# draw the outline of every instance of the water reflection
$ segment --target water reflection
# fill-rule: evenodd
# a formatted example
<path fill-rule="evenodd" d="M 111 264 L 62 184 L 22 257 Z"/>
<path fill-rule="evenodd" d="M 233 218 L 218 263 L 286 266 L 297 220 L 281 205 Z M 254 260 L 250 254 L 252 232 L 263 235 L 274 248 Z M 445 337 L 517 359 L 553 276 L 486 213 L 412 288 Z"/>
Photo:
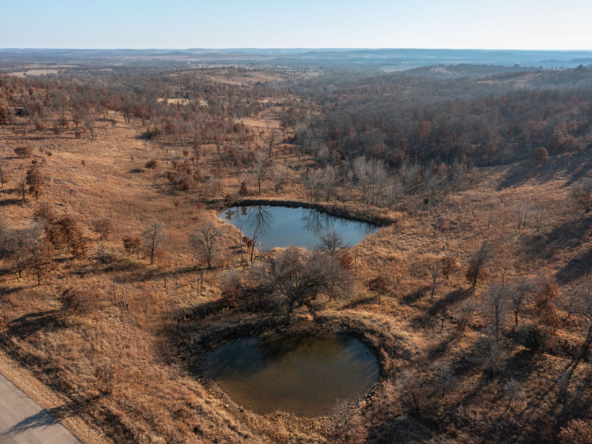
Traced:
<path fill-rule="evenodd" d="M 235 226 L 247 236 L 257 241 L 261 250 L 266 251 L 273 248 L 294 245 L 302 246 L 310 249 L 319 243 L 321 237 L 332 231 L 337 232 L 343 239 L 346 244 L 353 245 L 357 244 L 367 235 L 376 231 L 377 227 L 371 224 L 333 216 L 313 209 L 264 206 L 232 207 L 219 214 L 224 219 Z"/>
<path fill-rule="evenodd" d="M 333 336 L 303 336 L 273 335 L 266 338 L 244 338 L 225 345 L 209 353 L 205 359 L 205 367 L 208 374 L 217 381 L 221 388 L 238 403 L 262 414 L 275 410 L 290 411 L 302 416 L 315 416 L 328 413 L 334 408 L 338 400 L 354 400 L 365 395 L 378 378 L 379 368 L 375 357 L 366 346 L 357 339 L 343 335 Z"/>

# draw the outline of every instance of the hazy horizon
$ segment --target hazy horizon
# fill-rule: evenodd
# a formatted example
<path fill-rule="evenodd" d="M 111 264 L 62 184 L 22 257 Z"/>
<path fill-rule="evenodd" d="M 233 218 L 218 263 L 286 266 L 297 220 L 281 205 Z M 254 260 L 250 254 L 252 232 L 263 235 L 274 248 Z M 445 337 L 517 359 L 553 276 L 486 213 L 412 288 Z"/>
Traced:
<path fill-rule="evenodd" d="M 143 48 L 123 47 L 100 47 L 95 48 L 85 47 L 0 47 L 0 50 L 55 50 L 78 51 L 193 51 L 230 51 L 234 50 L 239 51 L 271 51 L 275 50 L 288 51 L 346 51 L 367 50 L 374 51 L 387 50 L 438 51 L 500 51 L 523 52 L 592 52 L 592 46 L 588 49 L 576 49 L 572 48 L 558 49 L 553 49 L 543 48 L 539 49 L 517 48 L 470 48 L 472 47 L 460 48 L 428 47 L 170 47 L 166 48 L 148 47 Z"/>

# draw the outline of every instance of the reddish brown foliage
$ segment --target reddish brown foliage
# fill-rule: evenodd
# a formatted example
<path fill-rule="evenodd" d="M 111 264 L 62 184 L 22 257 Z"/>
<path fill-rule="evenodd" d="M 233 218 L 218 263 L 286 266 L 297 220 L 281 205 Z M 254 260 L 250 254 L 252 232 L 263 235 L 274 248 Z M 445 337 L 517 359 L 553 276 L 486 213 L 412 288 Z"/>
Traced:
<path fill-rule="evenodd" d="M 32 148 L 22 146 L 24 147 L 18 147 L 14 149 L 14 151 L 17 156 L 25 158 L 26 157 L 32 157 L 33 153 L 33 152 Z"/>
<path fill-rule="evenodd" d="M 127 235 L 122 238 L 124 249 L 128 254 L 136 254 L 139 258 L 139 253 L 142 242 L 142 240 L 139 236 Z"/>
<path fill-rule="evenodd" d="M 352 257 L 347 253 L 343 253 L 339 258 L 340 265 L 345 269 L 349 271 L 353 269 L 354 267 L 354 261 Z"/>
<path fill-rule="evenodd" d="M 588 444 L 592 442 L 592 428 L 589 422 L 579 419 L 574 419 L 564 428 L 562 428 L 558 436 L 559 440 L 562 444 Z"/>
<path fill-rule="evenodd" d="M 548 151 L 543 147 L 539 147 L 541 148 L 538 148 L 534 151 L 533 156 L 534 160 L 540 163 L 545 163 L 548 161 L 549 155 Z"/>
<path fill-rule="evenodd" d="M 447 279 L 459 269 L 458 261 L 453 256 L 447 256 L 441 259 L 442 266 L 441 270 L 443 278 Z"/>
<path fill-rule="evenodd" d="M 40 167 L 34 165 L 26 172 L 26 183 L 28 187 L 28 192 L 35 197 L 37 201 L 44 193 L 45 179 L 41 171 Z"/>
<path fill-rule="evenodd" d="M 556 310 L 555 301 L 557 298 L 559 290 L 557 284 L 550 282 L 544 282 L 535 297 L 534 306 L 534 311 L 536 315 L 540 319 L 543 324 L 555 329 L 560 326 L 560 320 Z"/>

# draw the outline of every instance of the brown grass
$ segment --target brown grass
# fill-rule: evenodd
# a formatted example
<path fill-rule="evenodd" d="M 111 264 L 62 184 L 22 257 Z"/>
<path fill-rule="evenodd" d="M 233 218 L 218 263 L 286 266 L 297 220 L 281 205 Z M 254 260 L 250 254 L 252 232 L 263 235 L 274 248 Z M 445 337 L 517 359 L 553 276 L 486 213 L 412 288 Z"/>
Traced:
<path fill-rule="evenodd" d="M 235 229 L 219 220 L 213 211 L 200 209 L 199 202 L 219 203 L 239 190 L 240 173 L 224 170 L 214 194 L 171 192 L 163 173 L 169 166 L 163 150 L 136 138 L 142 129 L 111 113 L 118 123 L 98 122 L 97 140 L 75 139 L 70 130 L 60 137 L 32 133 L 22 141 L 5 128 L 0 129 L 0 140 L 5 141 L 11 181 L 0 194 L 0 204 L 7 226 L 27 226 L 37 205 L 31 199 L 21 206 L 15 187 L 31 160 L 12 157 L 12 148 L 26 144 L 34 149 L 36 159 L 45 159 L 44 173 L 49 181 L 44 199 L 58 210 L 78 215 L 91 242 L 89 259 L 74 261 L 61 251 L 55 281 L 37 288 L 31 274 L 19 280 L 6 261 L 0 261 L 0 311 L 10 321 L 0 346 L 6 357 L 0 366 L 44 406 L 69 412 L 63 419 L 85 442 L 185 443 L 190 442 L 326 442 L 333 418 L 302 419 L 283 412 L 263 417 L 237 408 L 227 397 L 197 377 L 188 357 L 199 356 L 195 347 L 211 347 L 236 336 L 281 326 L 280 320 L 225 311 L 201 318 L 192 312 L 219 299 L 218 279 L 226 260 L 220 257 L 216 269 L 202 273 L 192 257 L 186 238 L 197 221 L 212 220 L 223 229 L 225 246 L 231 253 L 231 266 L 238 266 Z M 363 417 L 371 442 L 382 442 L 396 435 L 401 442 L 426 441 L 439 437 L 453 442 L 498 441 L 544 441 L 552 438 L 591 398 L 589 365 L 556 347 L 543 356 L 532 355 L 521 346 L 521 328 L 539 322 L 527 308 L 520 328 L 514 331 L 510 318 L 504 322 L 504 373 L 488 377 L 482 354 L 487 321 L 476 309 L 465 331 L 457 328 L 469 301 L 480 306 L 485 283 L 500 280 L 505 267 L 508 281 L 519 275 L 537 276 L 543 274 L 559 281 L 563 297 L 572 283 L 582 280 L 581 257 L 591 248 L 590 219 L 570 207 L 568 186 L 574 166 L 590 160 L 588 154 L 566 156 L 540 168 L 526 165 L 474 169 L 472 182 L 456 193 L 439 193 L 429 205 L 415 206 L 423 197 L 408 195 L 397 212 L 356 203 L 307 202 L 298 175 L 312 160 L 279 149 L 273 160 L 290 166 L 288 184 L 280 194 L 266 181 L 261 197 L 240 202 L 305 206 L 385 225 L 350 251 L 356 260 L 353 272 L 360 283 L 355 298 L 345 301 L 320 301 L 315 317 L 300 313 L 305 328 L 346 331 L 363 339 L 378 353 L 382 366 L 382 378 L 373 395 L 354 410 Z M 165 222 L 170 239 L 154 266 L 123 253 L 121 238 L 127 234 L 138 234 L 152 218 Z M 495 246 L 496 258 L 489 266 L 488 279 L 470 290 L 464 278 L 468 260 L 486 237 Z M 62 313 L 58 295 L 72 285 L 88 289 L 97 301 L 91 314 L 71 316 Z M 547 216 L 539 233 L 532 225 L 518 231 L 512 214 L 515 203 L 525 200 L 546 205 Z M 447 255 L 456 257 L 460 270 L 438 285 L 433 301 L 429 299 L 429 260 Z M 98 237 L 88 229 L 95 217 L 109 216 L 116 226 L 106 245 L 107 259 L 103 265 L 97 260 Z M 107 361 L 121 370 L 113 394 L 104 397 L 98 389 L 96 370 Z M 380 274 L 388 277 L 392 289 L 379 305 L 362 283 Z M 434 389 L 438 365 L 444 363 L 451 367 L 456 379 L 445 397 Z M 582 340 L 583 326 L 576 320 L 564 324 L 556 335 L 573 348 Z M 509 409 L 501 393 L 507 378 L 519 380 L 521 395 Z M 416 395 L 426 398 L 419 411 L 411 412 L 405 400 L 415 383 L 422 387 Z M 202 162 L 206 169 L 215 163 L 215 146 L 205 146 Z M 162 165 L 152 172 L 141 167 L 154 158 Z M 221 80 L 249 82 L 260 77 Z M 264 117 L 252 125 L 268 127 Z"/>

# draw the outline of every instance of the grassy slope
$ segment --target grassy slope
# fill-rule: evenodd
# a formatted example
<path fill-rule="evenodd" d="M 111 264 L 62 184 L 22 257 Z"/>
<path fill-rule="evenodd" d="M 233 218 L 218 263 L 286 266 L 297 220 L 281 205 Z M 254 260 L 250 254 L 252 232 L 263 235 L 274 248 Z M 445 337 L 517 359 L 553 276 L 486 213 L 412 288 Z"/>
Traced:
<path fill-rule="evenodd" d="M 74 401 L 72 412 L 102 429 L 114 442 L 217 442 L 222 436 L 237 442 L 322 442 L 328 424 L 325 419 L 301 420 L 282 413 L 265 418 L 240 410 L 190 375 L 171 344 L 180 344 L 168 337 L 175 312 L 217 299 L 217 272 L 207 272 L 203 283 L 187 248 L 186 237 L 196 220 L 211 219 L 221 224 L 213 212 L 198 210 L 194 196 L 170 196 L 166 187 L 164 153 L 135 139 L 137 129 L 120 121 L 115 128 L 100 121 L 97 141 L 75 140 L 70 133 L 59 139 L 49 135 L 27 140 L 38 159 L 45 158 L 44 174 L 50 178 L 44 200 L 59 205 L 55 208 L 79 215 L 86 228 L 94 218 L 106 215 L 114 220 L 117 226 L 107 245 L 109 263 L 102 265 L 95 258 L 97 236 L 90 232 L 90 259 L 76 262 L 61 253 L 59 271 L 54 282 L 37 288 L 32 275 L 20 280 L 2 263 L 0 310 L 11 322 L 2 349 L 54 391 Z M 356 273 L 361 283 L 381 272 L 393 278 L 393 291 L 379 304 L 359 285 L 359 299 L 323 305 L 326 316 L 346 316 L 405 333 L 399 340 L 415 352 L 405 359 L 394 357 L 388 341 L 375 342 L 394 361 L 373 401 L 363 409 L 372 439 L 385 443 L 394 432 L 403 440 L 426 439 L 440 433 L 457 441 L 535 439 L 554 434 L 589 396 L 587 365 L 578 364 L 566 391 L 560 388 L 574 361 L 560 354 L 535 357 L 515 343 L 503 358 L 507 370 L 493 380 L 485 374 L 481 349 L 486 319 L 475 311 L 468 330 L 459 335 L 456 327 L 466 300 L 481 301 L 482 286 L 470 291 L 464 279 L 467 259 L 487 237 L 498 250 L 488 279 L 499 280 L 506 264 L 508 278 L 518 274 L 560 276 L 568 284 L 582 273 L 577 261 L 589 248 L 589 219 L 569 206 L 567 184 L 590 162 L 586 154 L 552 160 L 547 166 L 517 165 L 473 170 L 474 183 L 459 192 L 440 196 L 416 212 L 414 202 L 405 202 L 403 208 L 415 210 L 394 214 L 398 224 L 380 230 L 355 247 Z M 403 403 L 406 381 L 431 377 L 439 363 L 450 363 L 457 378 L 445 397 L 431 396 L 438 401 L 417 416 L 406 415 Z M 119 241 L 124 234 L 138 233 L 151 218 L 165 221 L 171 238 L 163 257 L 154 266 L 123 254 Z M 28 225 L 36 205 L 31 199 L 23 206 L 12 188 L 31 160 L 9 159 L 12 181 L 0 195 L 4 216 L 10 226 Z M 57 295 L 73 283 L 89 289 L 96 295 L 97 308 L 88 316 L 71 319 L 61 317 Z M 430 275 L 425 264 L 430 257 L 450 253 L 458 258 L 461 269 L 438 287 L 434 300 L 429 300 Z M 512 208 L 519 200 L 545 201 L 548 213 L 540 233 L 530 226 L 517 231 Z M 115 394 L 110 397 L 99 396 L 94 378 L 95 368 L 109 360 L 123 369 Z M 521 395 L 509 409 L 502 393 L 502 385 L 511 376 L 521 383 Z M 303 199 L 306 195 L 293 183 L 278 197 L 267 182 L 262 193 L 266 197 Z M 218 194 L 207 198 L 219 198 L 238 189 L 237 175 L 227 171 Z M 558 335 L 574 344 L 581 338 L 581 328 L 575 323 L 564 326 Z M 198 323 L 197 330 L 235 321 L 225 314 Z M 157 171 L 132 172 L 154 157 L 162 161 Z M 0 135 L 10 150 L 22 143 L 2 128 Z M 227 246 L 233 245 L 237 232 L 225 225 Z M 505 341 L 512 345 L 511 322 L 508 318 Z M 305 161 L 285 156 L 281 159 L 295 166 Z M 114 300 L 120 302 L 122 294 L 129 308 L 123 311 Z M 439 322 L 436 328 L 426 327 L 429 316 Z M 51 158 L 41 153 L 40 149 L 52 151 Z M 404 368 L 408 379 L 400 377 Z"/>

